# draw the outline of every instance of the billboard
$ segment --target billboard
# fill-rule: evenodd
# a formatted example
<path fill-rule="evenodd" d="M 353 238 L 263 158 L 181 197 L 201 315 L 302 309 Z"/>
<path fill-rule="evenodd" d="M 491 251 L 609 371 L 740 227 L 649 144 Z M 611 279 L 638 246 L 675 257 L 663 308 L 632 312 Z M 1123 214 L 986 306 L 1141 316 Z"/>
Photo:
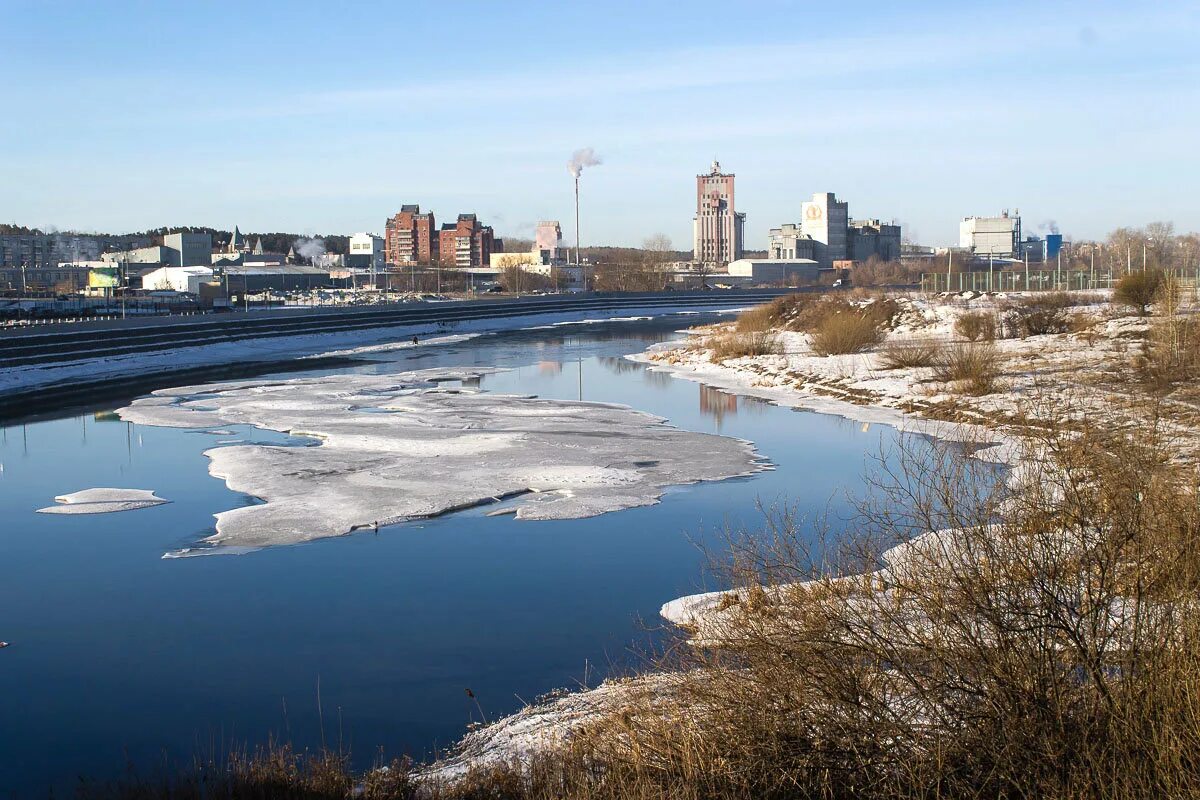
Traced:
<path fill-rule="evenodd" d="M 111 267 L 97 267 L 90 270 L 88 276 L 88 286 L 91 288 L 115 288 L 120 286 L 120 268 L 116 266 Z"/>

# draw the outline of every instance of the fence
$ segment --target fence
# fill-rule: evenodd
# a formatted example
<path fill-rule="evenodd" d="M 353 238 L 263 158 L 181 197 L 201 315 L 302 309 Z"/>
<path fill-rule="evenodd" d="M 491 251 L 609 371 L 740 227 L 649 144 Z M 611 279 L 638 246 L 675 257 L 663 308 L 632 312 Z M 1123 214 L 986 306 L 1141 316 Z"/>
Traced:
<path fill-rule="evenodd" d="M 921 277 L 921 290 L 927 293 L 972 291 L 979 292 L 1025 292 L 1111 289 L 1124 273 L 1097 269 L 1035 269 L 1027 270 L 1018 268 L 1007 270 L 984 270 L 952 273 L 924 273 Z M 1175 270 L 1175 276 L 1186 286 L 1200 286 L 1200 266 L 1195 269 Z"/>

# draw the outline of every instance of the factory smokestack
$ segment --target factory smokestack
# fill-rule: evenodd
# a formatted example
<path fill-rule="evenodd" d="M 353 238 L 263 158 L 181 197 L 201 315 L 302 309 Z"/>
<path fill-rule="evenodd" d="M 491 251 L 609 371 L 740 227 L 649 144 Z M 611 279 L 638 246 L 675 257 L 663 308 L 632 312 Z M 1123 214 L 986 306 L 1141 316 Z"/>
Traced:
<path fill-rule="evenodd" d="M 584 167 L 600 165 L 603 161 L 595 153 L 592 147 L 575 150 L 568 164 L 568 170 L 574 179 L 575 189 L 576 251 L 576 264 L 580 267 L 582 277 L 583 271 L 580 254 L 580 244 L 579 179 Z M 584 285 L 583 287 L 586 291 L 586 276 L 583 277 Z"/>

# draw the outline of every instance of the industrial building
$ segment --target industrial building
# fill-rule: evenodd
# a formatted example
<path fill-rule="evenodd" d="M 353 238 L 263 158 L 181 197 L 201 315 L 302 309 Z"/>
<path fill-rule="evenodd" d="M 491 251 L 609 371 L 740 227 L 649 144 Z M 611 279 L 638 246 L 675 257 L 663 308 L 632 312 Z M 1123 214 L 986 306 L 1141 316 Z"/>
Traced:
<path fill-rule="evenodd" d="M 877 219 L 850 220 L 848 229 L 851 261 L 862 263 L 873 258 L 884 261 L 900 261 L 902 239 L 900 226 L 893 223 L 884 223 Z"/>
<path fill-rule="evenodd" d="M 537 224 L 535 232 L 534 249 L 543 253 L 544 263 L 551 263 L 557 261 L 566 254 L 559 254 L 562 247 L 562 235 L 561 226 L 557 220 L 542 221 Z"/>
<path fill-rule="evenodd" d="M 316 267 L 302 265 L 276 264 L 258 265 L 242 264 L 228 266 L 217 272 L 215 279 L 225 285 L 230 295 L 261 292 L 267 290 L 288 291 L 323 287 L 332 285 L 329 272 Z"/>
<path fill-rule="evenodd" d="M 213 269 L 202 266 L 164 266 L 142 274 L 141 279 L 143 289 L 153 291 L 167 291 L 186 292 L 199 295 L 200 291 L 200 285 L 213 283 L 215 279 Z"/>
<path fill-rule="evenodd" d="M 748 283 L 757 284 L 779 284 L 784 283 L 794 285 L 816 283 L 821 273 L 825 271 L 816 260 L 802 258 L 798 259 L 738 259 L 728 264 L 728 276 L 743 279 Z"/>
<path fill-rule="evenodd" d="M 770 260 L 790 260 L 797 259 L 816 260 L 816 240 L 801 232 L 800 226 L 795 223 L 786 223 L 778 228 L 774 228 L 769 231 L 768 256 Z"/>
<path fill-rule="evenodd" d="M 377 272 L 385 270 L 385 240 L 381 237 L 361 231 L 349 237 L 349 251 L 345 260 L 345 266 L 360 269 L 370 269 Z"/>
<path fill-rule="evenodd" d="M 54 292 L 62 294 L 75 293 L 88 287 L 93 261 L 83 263 L 66 263 L 28 267 L 8 265 L 0 266 L 0 291 L 31 292 Z"/>
<path fill-rule="evenodd" d="M 76 263 L 100 259 L 102 254 L 114 250 L 126 250 L 150 245 L 149 237 L 133 235 L 119 236 L 81 234 L 59 234 L 32 233 L 28 234 L 0 234 L 0 267 L 24 267 L 37 270 L 54 267 L 61 263 Z"/>
<path fill-rule="evenodd" d="M 965 217 L 960 224 L 960 247 L 977 256 L 986 256 L 1002 258 L 1017 258 L 1021 256 L 1021 219 L 1018 213 L 1011 215 L 1006 209 L 999 217 Z"/>
<path fill-rule="evenodd" d="M 714 160 L 709 173 L 696 176 L 697 206 L 694 218 L 694 261 L 715 266 L 722 266 L 741 258 L 743 253 L 743 237 L 745 214 L 736 211 L 735 196 L 735 174 L 723 173 L 718 161 Z"/>
<path fill-rule="evenodd" d="M 801 203 L 801 223 L 788 223 L 770 230 L 768 241 L 768 255 L 771 260 L 812 259 L 827 269 L 848 262 L 864 262 L 874 258 L 889 261 L 899 259 L 901 254 L 901 227 L 893 223 L 884 223 L 877 219 L 853 220 L 849 217 L 847 202 L 838 200 L 835 193 L 814 193 L 811 200 Z"/>
<path fill-rule="evenodd" d="M 814 193 L 812 200 L 803 202 L 801 209 L 801 232 L 819 243 L 815 254 L 822 266 L 829 267 L 835 262 L 850 260 L 849 244 L 848 213 L 848 203 L 837 200 L 835 193 Z"/>
<path fill-rule="evenodd" d="M 165 266 L 186 267 L 197 266 L 212 267 L 212 239 L 210 234 L 181 232 L 164 235 L 162 245 L 150 246 L 117 252 L 107 253 L 102 256 L 103 260 L 115 263 L 130 263 L 153 264 Z"/>

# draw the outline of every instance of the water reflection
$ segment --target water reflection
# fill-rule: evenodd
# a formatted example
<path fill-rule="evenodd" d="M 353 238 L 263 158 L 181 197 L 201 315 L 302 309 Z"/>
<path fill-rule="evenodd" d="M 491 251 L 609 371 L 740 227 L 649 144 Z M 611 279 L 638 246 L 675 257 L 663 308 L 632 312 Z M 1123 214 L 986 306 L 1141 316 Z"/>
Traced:
<path fill-rule="evenodd" d="M 740 406 L 742 412 L 750 412 L 754 414 L 761 414 L 772 405 L 769 402 L 757 397 L 737 395 L 705 384 L 699 384 L 699 407 L 702 414 L 715 420 L 717 431 L 721 430 L 726 417 L 732 417 L 738 414 Z"/>

